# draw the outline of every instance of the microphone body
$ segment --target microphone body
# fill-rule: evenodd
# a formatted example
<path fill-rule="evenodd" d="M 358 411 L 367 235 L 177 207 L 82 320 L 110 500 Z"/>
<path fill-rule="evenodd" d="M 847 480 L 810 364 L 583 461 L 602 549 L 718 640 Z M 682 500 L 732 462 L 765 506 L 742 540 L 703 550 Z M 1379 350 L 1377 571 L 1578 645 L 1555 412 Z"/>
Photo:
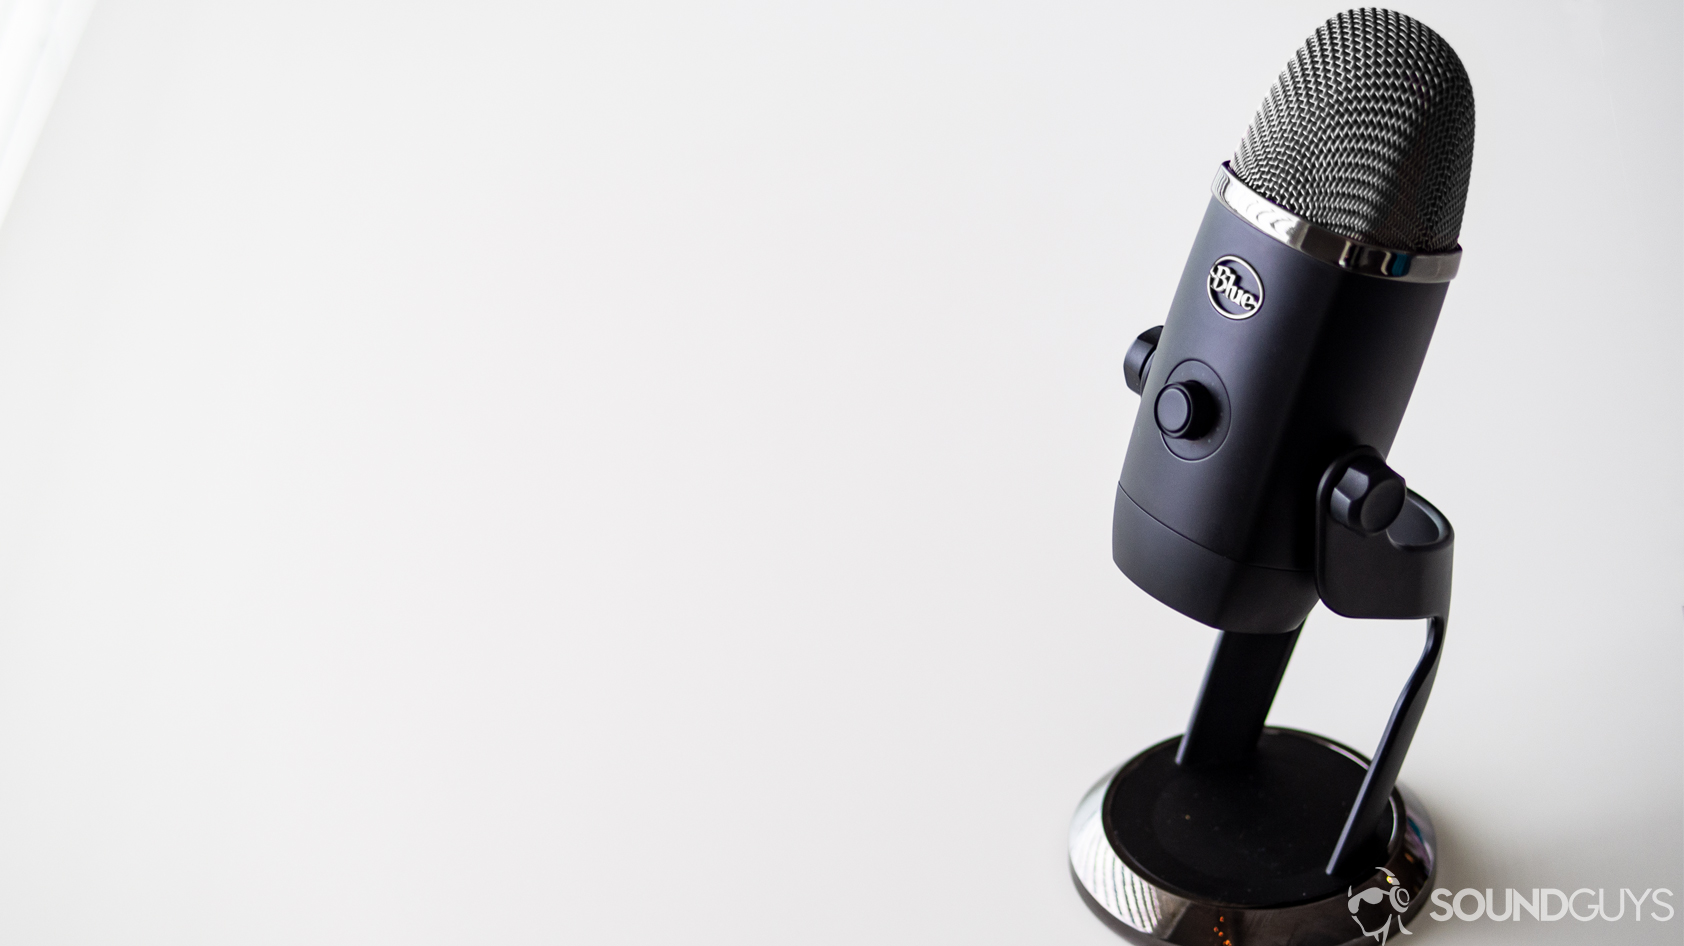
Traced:
<path fill-rule="evenodd" d="M 1376 250 L 1319 229 L 1256 197 L 1223 166 L 1149 365 L 1118 489 L 1113 524 L 1113 558 L 1121 570 L 1142 589 L 1188 617 L 1225 631 L 1278 634 L 1298 628 L 1318 599 L 1314 570 L 1316 482 L 1331 461 L 1358 445 L 1389 453 L 1425 356 L 1460 252 L 1420 255 Z M 1167 433 L 1161 415 L 1179 418 L 1178 403 L 1159 405 L 1167 385 L 1197 384 L 1208 418 L 1205 429 Z M 1293 233 L 1321 238 L 1290 244 Z"/>

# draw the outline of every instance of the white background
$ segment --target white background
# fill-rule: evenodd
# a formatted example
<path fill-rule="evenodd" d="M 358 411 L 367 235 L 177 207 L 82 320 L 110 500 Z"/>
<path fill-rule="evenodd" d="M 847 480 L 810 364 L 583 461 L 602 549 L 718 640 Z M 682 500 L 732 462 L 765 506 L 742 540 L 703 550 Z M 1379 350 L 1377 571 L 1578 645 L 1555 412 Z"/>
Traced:
<path fill-rule="evenodd" d="M 1074 893 L 1064 864 L 1067 817 L 1093 779 L 1184 724 L 1213 634 L 1139 593 L 1109 562 L 1110 507 L 1136 401 L 1121 380 L 1126 343 L 1164 314 L 1220 162 L 1291 52 L 1336 6 L 1320 3 L 239 3 L 102 0 L 0 235 L 0 940 L 10 943 L 1112 943 Z M 1438 821 L 1444 887 L 1670 888 L 1684 895 L 1684 517 L 1681 513 L 1681 24 L 1677 3 L 1426 3 L 1404 6 L 1450 39 L 1471 72 L 1480 111 L 1465 256 L 1391 461 L 1458 529 L 1455 613 L 1439 684 L 1404 773 Z M 1370 749 L 1422 639 L 1418 626 L 1346 622 L 1316 613 L 1271 717 Z M 1420 942 L 1679 942 L 1684 915 L 1670 923 L 1419 923 Z"/>

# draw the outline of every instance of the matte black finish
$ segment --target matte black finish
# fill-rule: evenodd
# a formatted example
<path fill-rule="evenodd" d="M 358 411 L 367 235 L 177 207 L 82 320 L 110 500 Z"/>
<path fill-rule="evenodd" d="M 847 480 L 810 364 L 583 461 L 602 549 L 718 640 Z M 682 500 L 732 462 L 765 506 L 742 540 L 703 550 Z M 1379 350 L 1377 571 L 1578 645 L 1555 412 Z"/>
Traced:
<path fill-rule="evenodd" d="M 1119 483 L 1113 522 L 1113 558 L 1131 580 L 1162 603 L 1220 631 L 1186 734 L 1142 752 L 1084 798 L 1072 829 L 1071 864 L 1086 899 L 1128 926 L 1174 943 L 1347 943 L 1359 937 L 1342 924 L 1361 917 L 1349 890 L 1378 871 L 1395 885 L 1388 858 L 1403 855 L 1424 895 L 1432 868 L 1431 842 L 1404 815 L 1396 780 L 1432 689 L 1447 630 L 1454 534 L 1448 521 L 1386 464 L 1461 255 L 1457 243 L 1472 158 L 1474 100 L 1463 64 L 1442 37 L 1402 13 L 1357 9 L 1330 19 L 1289 64 L 1214 190 L 1164 325 L 1141 334 L 1125 357 L 1125 380 L 1141 398 Z M 1426 644 L 1389 720 L 1372 762 L 1315 736 L 1263 725 L 1305 619 L 1319 598 L 1339 614 L 1361 618 L 1428 619 Z M 1225 927 L 1224 915 L 1238 911 L 1261 918 L 1252 927 Z M 1334 908 L 1310 917 L 1308 903 Z"/>
<path fill-rule="evenodd" d="M 1430 341 L 1448 284 L 1399 282 L 1345 272 L 1276 241 L 1211 201 L 1148 368 L 1121 478 L 1113 540 L 1114 561 L 1136 584 L 1183 614 L 1225 631 L 1281 634 L 1297 628 L 1314 604 L 1316 484 L 1331 460 L 1362 444 L 1384 456 L 1395 436 Z M 1197 380 L 1218 399 L 1216 424 L 1203 439 L 1167 438 L 1158 428 L 1154 408 L 1162 387 L 1185 378 Z M 1265 288 L 1257 313 L 1241 319 L 1222 316 L 1210 301 L 1207 275 L 1216 261 L 1233 254 L 1255 269 Z"/>
<path fill-rule="evenodd" d="M 1184 538 L 1144 511 L 1119 487 L 1114 511 L 1113 556 L 1117 565 L 1139 586 L 1187 616 L 1211 626 L 1241 633 L 1269 633 L 1299 627 L 1318 599 L 1313 572 L 1248 565 L 1220 555 Z"/>
<path fill-rule="evenodd" d="M 1398 699 L 1358 796 L 1352 804 L 1338 845 L 1326 868 L 1330 874 L 1343 874 L 1363 860 L 1362 841 L 1381 818 L 1431 692 L 1446 634 L 1451 593 L 1454 532 L 1447 518 L 1416 493 L 1407 490 L 1400 511 L 1385 531 L 1369 535 L 1337 521 L 1338 495 L 1354 469 L 1362 471 L 1357 478 L 1385 482 L 1384 467 L 1374 450 L 1360 447 L 1335 460 L 1325 472 L 1318 487 L 1317 548 L 1318 591 L 1329 608 L 1348 617 L 1390 619 L 1429 619 L 1426 642 L 1417 664 Z"/>
<path fill-rule="evenodd" d="M 1335 481 L 1328 502 L 1328 513 L 1334 521 L 1366 537 L 1385 530 L 1396 520 L 1404 505 L 1406 488 L 1405 480 L 1377 457 L 1364 454 L 1354 458 Z"/>
<path fill-rule="evenodd" d="M 1196 359 L 1187 359 L 1174 366 L 1164 381 L 1159 393 L 1179 387 L 1194 399 L 1195 415 L 1186 429 L 1175 435 L 1165 430 L 1164 444 L 1169 451 L 1184 460 L 1200 460 L 1215 453 L 1224 443 L 1233 420 L 1227 388 L 1218 374 L 1207 364 Z"/>
<path fill-rule="evenodd" d="M 1346 819 L 1337 845 L 1326 867 L 1329 876 L 1343 876 L 1367 861 L 1366 838 L 1381 820 L 1433 686 L 1447 628 L 1447 617 L 1435 617 L 1429 620 L 1426 643 L 1417 664 L 1398 699 L 1366 776 Z"/>
<path fill-rule="evenodd" d="M 1317 533 L 1316 573 L 1319 596 L 1333 612 L 1352 618 L 1413 619 L 1447 616 L 1450 601 L 1454 532 L 1447 518 L 1418 494 L 1406 490 L 1401 510 L 1385 531 L 1368 536 L 1339 523 L 1335 515 L 1337 484 L 1345 478 L 1348 465 L 1378 459 L 1372 450 L 1358 449 L 1330 464 L 1319 486 L 1319 513 L 1315 521 Z"/>
<path fill-rule="evenodd" d="M 1207 769 L 1238 768 L 1248 765 L 1254 757 L 1265 721 L 1301 629 L 1285 634 L 1250 634 L 1219 632 L 1186 734 L 1182 737 L 1175 760 L 1178 765 Z"/>
<path fill-rule="evenodd" d="M 1386 862 L 1389 843 L 1400 841 L 1389 822 L 1356 845 L 1362 863 L 1339 874 L 1325 871 L 1347 805 L 1366 775 L 1362 758 L 1354 752 L 1334 750 L 1318 737 L 1281 729 L 1266 729 L 1250 761 L 1241 767 L 1211 771 L 1176 765 L 1174 758 L 1177 740 L 1168 740 L 1144 753 L 1115 776 L 1104 803 L 1104 825 L 1113 849 L 1133 868 L 1163 887 L 1198 900 L 1245 906 L 1285 907 L 1345 892 L 1346 886 L 1370 875 L 1375 864 Z"/>
<path fill-rule="evenodd" d="M 1155 418 L 1161 431 L 1168 437 L 1186 440 L 1195 440 L 1200 438 L 1215 426 L 1217 405 L 1210 392 L 1196 380 L 1171 382 L 1160 389 L 1155 406 Z"/>
<path fill-rule="evenodd" d="M 1125 353 L 1124 364 L 1124 372 L 1125 382 L 1129 389 L 1137 394 L 1141 393 L 1163 326 L 1152 326 L 1140 334 Z"/>

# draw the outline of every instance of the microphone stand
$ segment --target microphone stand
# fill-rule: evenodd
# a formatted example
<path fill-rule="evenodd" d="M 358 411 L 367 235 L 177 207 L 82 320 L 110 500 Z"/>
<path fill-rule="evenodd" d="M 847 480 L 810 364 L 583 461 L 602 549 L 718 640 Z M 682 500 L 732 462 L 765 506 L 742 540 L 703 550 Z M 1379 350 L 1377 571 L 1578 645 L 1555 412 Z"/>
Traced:
<path fill-rule="evenodd" d="M 1348 524 L 1350 515 L 1339 516 L 1340 508 L 1352 498 L 1341 491 L 1353 466 L 1383 464 L 1376 452 L 1366 447 L 1349 452 L 1329 466 L 1318 488 L 1316 544 L 1316 580 L 1321 600 L 1335 613 L 1354 618 L 1428 620 L 1425 646 L 1397 701 L 1326 871 L 1332 875 L 1352 869 L 1356 840 L 1373 831 L 1387 803 L 1431 691 L 1446 633 L 1451 593 L 1454 532 L 1447 518 L 1417 493 L 1405 490 L 1405 502 L 1384 530 L 1366 534 Z"/>
<path fill-rule="evenodd" d="M 1426 644 L 1396 703 L 1371 762 L 1318 735 L 1265 727 L 1265 720 L 1303 625 L 1284 633 L 1219 632 L 1185 735 L 1147 749 L 1095 786 L 1078 810 L 1071 831 L 1071 872 L 1090 909 L 1130 940 L 1187 944 L 1231 941 L 1342 945 L 1362 935 L 1382 940 L 1395 918 L 1398 930 L 1424 906 L 1436 864 L 1436 839 L 1427 813 L 1395 784 L 1433 685 L 1445 637 L 1450 599 L 1454 532 L 1446 517 L 1403 483 L 1372 448 L 1358 447 L 1336 458 L 1321 476 L 1316 495 L 1315 578 L 1319 597 L 1333 612 L 1358 619 L 1427 619 Z M 1384 898 L 1356 888 L 1374 881 Z"/>

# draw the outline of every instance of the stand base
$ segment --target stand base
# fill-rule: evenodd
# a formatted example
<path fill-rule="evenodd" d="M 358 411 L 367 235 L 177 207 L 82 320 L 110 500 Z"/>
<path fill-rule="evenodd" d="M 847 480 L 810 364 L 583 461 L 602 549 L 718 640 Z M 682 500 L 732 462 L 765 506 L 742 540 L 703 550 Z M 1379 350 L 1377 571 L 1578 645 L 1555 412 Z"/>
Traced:
<path fill-rule="evenodd" d="M 1435 871 L 1436 845 L 1432 825 L 1420 803 L 1401 787 L 1391 794 L 1389 817 L 1371 841 L 1369 863 L 1350 876 L 1330 877 L 1324 870 L 1367 768 L 1367 759 L 1347 748 L 1311 733 L 1265 728 L 1254 762 L 1242 770 L 1213 772 L 1178 767 L 1174 760 L 1179 738 L 1167 740 L 1142 752 L 1094 786 L 1079 804 L 1070 830 L 1070 867 L 1078 889 L 1091 911 L 1132 942 L 1210 946 L 1261 946 L 1276 943 L 1298 946 L 1341 946 L 1380 936 L 1383 925 L 1395 936 L 1425 905 Z"/>

